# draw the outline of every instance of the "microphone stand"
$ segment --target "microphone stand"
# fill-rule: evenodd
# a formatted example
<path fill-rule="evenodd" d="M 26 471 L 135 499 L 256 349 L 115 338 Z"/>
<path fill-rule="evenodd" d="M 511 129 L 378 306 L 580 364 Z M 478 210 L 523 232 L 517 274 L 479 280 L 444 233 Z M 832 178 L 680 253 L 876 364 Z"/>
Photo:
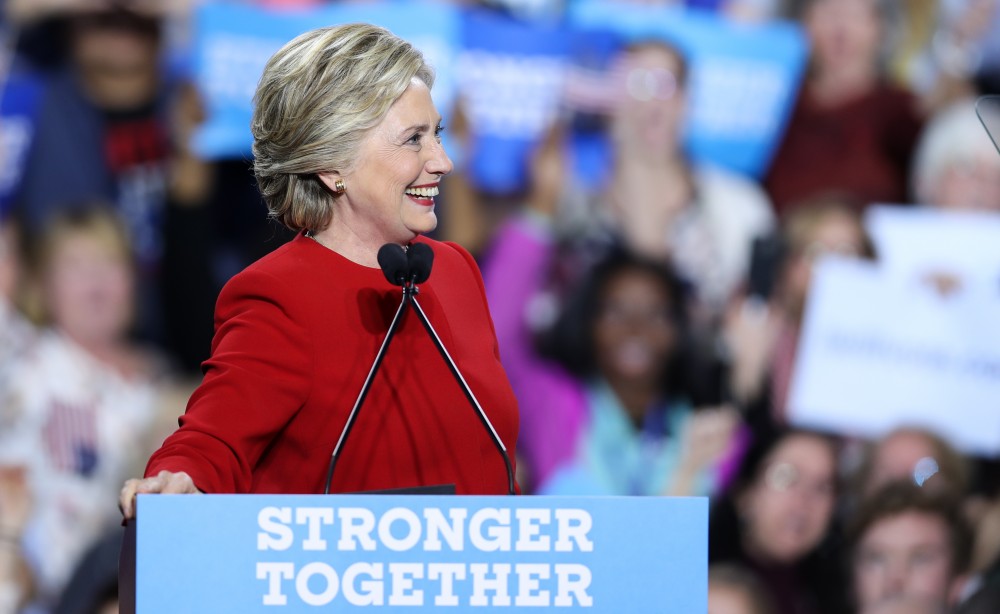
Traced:
<path fill-rule="evenodd" d="M 414 295 L 410 299 L 410 303 L 424 327 L 429 334 L 439 352 L 445 361 L 469 402 L 476 411 L 480 420 L 491 436 L 492 440 L 503 458 L 508 481 L 508 495 L 516 494 L 513 469 L 507 449 L 481 405 L 454 362 Z"/>
<path fill-rule="evenodd" d="M 419 290 L 412 282 L 408 282 L 403 285 L 403 293 L 401 302 L 396 312 L 385 337 L 378 351 L 372 366 L 361 389 L 333 451 L 329 465 L 324 488 L 324 494 L 329 494 L 330 485 L 336 464 L 343 446 L 357 418 L 360 409 L 370 389 L 375 376 L 381 365 L 389 345 L 397 330 L 402 320 L 402 316 L 406 308 Z"/>
<path fill-rule="evenodd" d="M 448 366 L 455 379 L 503 458 L 508 482 L 508 494 L 512 495 L 516 494 L 513 468 L 507 449 L 484 410 L 437 334 L 416 298 L 419 290 L 416 284 L 419 273 L 408 273 L 395 278 L 395 273 L 387 273 L 387 278 L 398 285 L 402 284 L 403 294 L 402 299 L 349 416 L 333 451 L 329 465 L 324 488 L 324 494 L 329 494 L 330 486 L 335 467 L 344 444 L 354 424 L 391 341 L 400 325 L 404 311 L 409 305 L 413 308 L 422 324 L 429 334 L 436 348 Z M 427 268 L 420 280 L 425 280 L 429 274 L 433 255 L 422 265 Z M 387 264 L 398 266 L 399 262 L 392 262 Z M 387 267 L 380 262 L 384 272 Z"/>

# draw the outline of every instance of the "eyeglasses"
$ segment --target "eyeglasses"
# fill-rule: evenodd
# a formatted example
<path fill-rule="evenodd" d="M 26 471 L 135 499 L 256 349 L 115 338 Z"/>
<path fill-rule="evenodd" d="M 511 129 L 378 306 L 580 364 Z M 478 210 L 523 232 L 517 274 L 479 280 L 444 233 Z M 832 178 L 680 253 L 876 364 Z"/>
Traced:
<path fill-rule="evenodd" d="M 666 69 L 658 68 L 653 69 L 639 68 L 633 68 L 626 73 L 624 81 L 624 88 L 629 97 L 640 102 L 646 102 L 655 100 L 664 101 L 671 99 L 677 92 L 678 86 L 676 76 Z"/>
<path fill-rule="evenodd" d="M 786 492 L 797 490 L 810 494 L 827 496 L 833 493 L 833 485 L 830 479 L 808 480 L 804 479 L 799 469 L 791 463 L 781 462 L 773 465 L 767 469 L 764 476 L 765 482 L 770 489 L 777 492 Z"/>

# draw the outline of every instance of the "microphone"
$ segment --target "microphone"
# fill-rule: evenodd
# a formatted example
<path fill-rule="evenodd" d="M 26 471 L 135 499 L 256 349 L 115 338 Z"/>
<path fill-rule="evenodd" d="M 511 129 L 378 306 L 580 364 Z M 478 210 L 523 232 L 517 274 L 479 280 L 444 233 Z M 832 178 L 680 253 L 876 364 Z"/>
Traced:
<path fill-rule="evenodd" d="M 402 286 L 407 280 L 410 267 L 407 254 L 400 245 L 393 243 L 387 243 L 380 248 L 377 255 L 377 260 L 386 279 L 393 285 Z"/>
<path fill-rule="evenodd" d="M 406 253 L 409 269 L 409 280 L 411 283 L 418 284 L 425 282 L 430 276 L 434 258 L 434 252 L 426 243 L 415 243 L 411 245 Z"/>
<path fill-rule="evenodd" d="M 415 285 L 424 282 L 430 277 L 435 253 L 426 243 L 413 243 L 406 252 L 399 244 L 390 243 L 382 246 L 379 250 L 377 257 L 380 267 L 387 280 L 394 285 L 403 286 L 402 299 L 360 392 L 332 454 L 325 484 L 324 494 L 328 494 L 336 462 L 379 368 L 391 341 L 401 321 L 401 317 L 407 306 L 412 306 L 458 384 L 503 458 L 508 481 L 508 494 L 515 495 L 514 475 L 509 453 L 481 405 L 469 386 L 415 297 L 419 290 Z"/>

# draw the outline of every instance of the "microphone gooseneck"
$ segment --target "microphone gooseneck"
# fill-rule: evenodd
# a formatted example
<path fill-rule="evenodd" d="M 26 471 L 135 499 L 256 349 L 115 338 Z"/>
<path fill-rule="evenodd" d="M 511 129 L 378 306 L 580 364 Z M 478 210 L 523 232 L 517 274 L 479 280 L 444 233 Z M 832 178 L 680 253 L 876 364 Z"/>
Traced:
<path fill-rule="evenodd" d="M 434 251 L 426 243 L 414 243 L 406 250 L 396 243 L 388 243 L 379 248 L 377 260 L 386 279 L 393 285 L 402 286 L 402 299 L 379 350 L 332 453 L 324 487 L 324 494 L 328 494 L 337 461 L 389 346 L 401 322 L 402 316 L 408 306 L 413 307 L 417 315 L 465 396 L 474 410 L 503 459 L 507 475 L 508 493 L 512 495 L 516 494 L 512 463 L 506 447 L 474 394 L 416 299 L 419 288 L 415 285 L 424 282 L 430 277 L 434 258 Z"/>

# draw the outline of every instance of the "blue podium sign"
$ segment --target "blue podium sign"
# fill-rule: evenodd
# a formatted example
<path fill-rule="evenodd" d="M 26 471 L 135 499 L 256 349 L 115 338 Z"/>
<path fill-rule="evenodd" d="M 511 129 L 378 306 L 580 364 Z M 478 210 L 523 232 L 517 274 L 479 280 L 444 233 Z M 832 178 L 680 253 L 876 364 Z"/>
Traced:
<path fill-rule="evenodd" d="M 141 495 L 138 500 L 135 594 L 138 614 L 189 612 L 310 612 L 322 607 L 339 611 L 372 607 L 427 611 L 445 606 L 460 611 L 520 608 L 584 609 L 596 612 L 705 612 L 707 607 L 707 500 L 703 498 L 645 498 L 497 497 L 402 495 L 219 495 L 197 496 Z"/>

